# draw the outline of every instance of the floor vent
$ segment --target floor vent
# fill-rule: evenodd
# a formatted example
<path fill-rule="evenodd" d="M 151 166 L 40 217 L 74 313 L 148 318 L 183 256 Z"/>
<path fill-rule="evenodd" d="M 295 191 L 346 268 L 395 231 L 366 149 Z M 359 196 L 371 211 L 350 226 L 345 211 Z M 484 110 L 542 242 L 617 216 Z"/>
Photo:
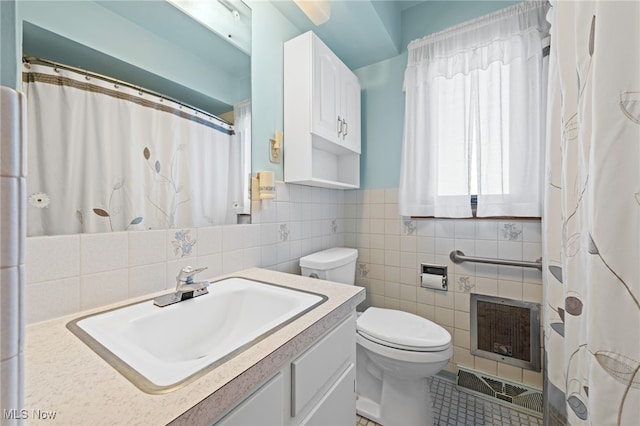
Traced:
<path fill-rule="evenodd" d="M 542 416 L 543 410 L 543 400 L 542 391 L 528 386 L 503 380 L 499 378 L 471 370 L 466 369 L 459 366 L 456 383 L 458 387 L 491 400 L 506 404 L 515 409 L 521 410 L 536 416 Z"/>

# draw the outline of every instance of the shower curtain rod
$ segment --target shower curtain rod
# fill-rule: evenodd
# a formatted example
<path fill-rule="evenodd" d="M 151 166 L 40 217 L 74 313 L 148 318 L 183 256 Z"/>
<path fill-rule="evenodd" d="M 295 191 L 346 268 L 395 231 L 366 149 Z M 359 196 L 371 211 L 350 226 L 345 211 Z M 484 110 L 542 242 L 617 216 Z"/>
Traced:
<path fill-rule="evenodd" d="M 148 89 L 107 76 L 79 68 L 55 62 L 50 60 L 32 56 L 25 55 L 22 59 L 23 63 L 32 64 L 37 64 L 49 66 L 55 68 L 59 68 L 71 71 L 91 77 L 100 79 L 104 81 L 118 85 L 125 86 L 143 93 L 164 99 L 203 114 L 220 122 L 226 125 L 233 125 L 233 124 L 215 115 L 201 109 L 159 93 L 152 91 Z"/>

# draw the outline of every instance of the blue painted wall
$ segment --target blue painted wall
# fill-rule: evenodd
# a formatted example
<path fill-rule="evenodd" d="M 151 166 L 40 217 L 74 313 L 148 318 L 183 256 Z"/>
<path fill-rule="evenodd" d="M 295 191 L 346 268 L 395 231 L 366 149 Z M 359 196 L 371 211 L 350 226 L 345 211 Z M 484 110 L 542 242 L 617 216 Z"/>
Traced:
<path fill-rule="evenodd" d="M 407 61 L 406 52 L 393 58 L 365 67 L 355 70 L 361 85 L 362 148 L 360 166 L 360 175 L 361 188 L 391 188 L 398 187 L 404 113 L 404 94 L 402 90 L 403 79 Z"/>
<path fill-rule="evenodd" d="M 403 11 L 402 26 L 403 53 L 393 58 L 354 70 L 359 78 L 362 90 L 362 127 L 361 188 L 397 188 L 399 184 L 400 163 L 404 118 L 404 95 L 402 88 L 407 60 L 406 47 L 410 41 L 442 30 L 452 26 L 518 3 L 518 1 L 430 1 Z"/>
<path fill-rule="evenodd" d="M 17 42 L 16 39 L 17 35 L 16 26 L 16 5 L 14 0 L 0 0 L 0 85 L 10 87 L 16 89 L 18 86 L 18 74 L 17 70 L 18 64 Z"/>
<path fill-rule="evenodd" d="M 22 54 L 22 26 L 24 21 L 77 43 L 192 90 L 231 105 L 246 98 L 247 94 L 241 95 L 237 94 L 238 86 L 233 76 L 213 66 L 208 62 L 113 12 L 93 1 L 19 1 L 17 11 L 18 33 L 18 54 Z"/>
<path fill-rule="evenodd" d="M 269 161 L 269 139 L 275 137 L 275 130 L 283 130 L 284 126 L 283 49 L 284 42 L 298 35 L 300 31 L 289 21 L 269 2 L 262 0 L 248 0 L 247 4 L 252 10 L 252 61 L 251 65 L 252 83 L 252 171 L 254 175 L 258 171 L 274 171 L 276 180 L 283 180 L 283 164 L 274 164 Z"/>

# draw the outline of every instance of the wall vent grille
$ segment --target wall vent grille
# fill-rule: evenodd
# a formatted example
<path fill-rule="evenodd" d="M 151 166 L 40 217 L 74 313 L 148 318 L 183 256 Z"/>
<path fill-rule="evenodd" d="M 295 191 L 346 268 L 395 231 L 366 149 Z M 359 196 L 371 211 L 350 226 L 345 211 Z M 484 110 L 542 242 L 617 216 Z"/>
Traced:
<path fill-rule="evenodd" d="M 470 391 L 493 401 L 502 403 L 519 410 L 524 411 L 535 416 L 542 417 L 543 409 L 543 404 L 542 391 L 525 385 L 511 382 L 489 375 L 460 367 L 458 367 L 456 385 L 460 388 Z"/>
<path fill-rule="evenodd" d="M 540 328 L 539 315 L 540 305 L 536 303 L 471 293 L 470 300 L 470 350 L 473 355 L 536 371 L 541 371 L 540 348 Z"/>

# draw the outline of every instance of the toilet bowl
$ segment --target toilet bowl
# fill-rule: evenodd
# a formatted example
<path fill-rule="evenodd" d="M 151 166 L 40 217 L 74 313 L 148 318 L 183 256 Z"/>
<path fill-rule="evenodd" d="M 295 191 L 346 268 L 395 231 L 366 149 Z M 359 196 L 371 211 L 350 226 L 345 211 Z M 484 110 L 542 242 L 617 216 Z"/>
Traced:
<path fill-rule="evenodd" d="M 357 396 L 356 409 L 359 414 L 383 425 L 433 425 L 432 403 L 430 393 L 430 378 L 446 366 L 453 353 L 450 334 L 442 327 L 424 318 L 403 311 L 370 307 L 358 317 L 356 343 L 356 388 Z M 358 250 L 346 248 L 332 248 L 300 258 L 301 274 L 351 285 L 355 283 L 355 266 Z"/>

